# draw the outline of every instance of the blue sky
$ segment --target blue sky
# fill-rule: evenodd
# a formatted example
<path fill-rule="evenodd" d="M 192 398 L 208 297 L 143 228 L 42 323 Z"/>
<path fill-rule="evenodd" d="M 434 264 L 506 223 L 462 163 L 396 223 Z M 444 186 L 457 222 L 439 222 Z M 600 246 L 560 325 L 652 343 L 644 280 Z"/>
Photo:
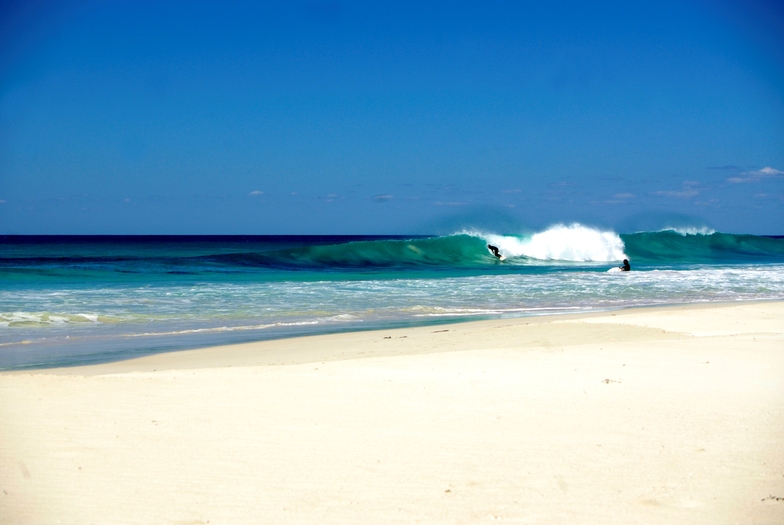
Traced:
<path fill-rule="evenodd" d="M 446 233 L 468 226 L 515 234 L 573 221 L 625 231 L 689 225 L 733 232 L 784 234 L 784 10 L 774 2 L 564 2 L 543 6 L 543 2 L 88 2 L 5 2 L 0 9 L 0 234 L 387 234 Z"/>

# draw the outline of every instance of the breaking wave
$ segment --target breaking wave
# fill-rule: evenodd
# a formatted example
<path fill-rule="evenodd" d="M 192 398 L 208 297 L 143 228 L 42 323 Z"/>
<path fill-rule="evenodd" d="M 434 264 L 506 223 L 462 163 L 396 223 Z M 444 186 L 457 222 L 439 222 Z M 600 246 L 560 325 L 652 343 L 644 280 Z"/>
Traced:
<path fill-rule="evenodd" d="M 660 231 L 623 234 L 578 224 L 558 224 L 536 233 L 512 234 L 467 230 L 446 236 L 361 238 L 335 237 L 284 245 L 277 241 L 253 240 L 229 252 L 220 242 L 200 244 L 200 254 L 178 252 L 162 241 L 145 245 L 145 249 L 127 256 L 108 249 L 54 256 L 43 247 L 37 252 L 0 256 L 0 271 L 11 279 L 70 278 L 86 279 L 112 273 L 126 279 L 140 278 L 150 279 L 159 274 L 162 279 L 189 278 L 203 274 L 234 276 L 268 270 L 311 270 L 326 276 L 325 271 L 355 271 L 428 269 L 485 271 L 544 268 L 550 266 L 600 266 L 628 259 L 634 264 L 719 264 L 784 262 L 784 238 L 721 233 L 705 228 L 670 228 Z M 502 263 L 488 251 L 487 244 L 497 246 L 505 259 Z"/>
<path fill-rule="evenodd" d="M 524 257 L 531 260 L 544 261 L 583 262 L 613 262 L 622 260 L 627 257 L 624 252 L 624 243 L 616 232 L 608 231 L 603 231 L 591 228 L 578 224 L 566 225 L 556 225 L 544 231 L 528 236 L 516 236 L 489 234 L 468 233 L 481 237 L 497 247 L 502 254 L 507 257 Z"/>

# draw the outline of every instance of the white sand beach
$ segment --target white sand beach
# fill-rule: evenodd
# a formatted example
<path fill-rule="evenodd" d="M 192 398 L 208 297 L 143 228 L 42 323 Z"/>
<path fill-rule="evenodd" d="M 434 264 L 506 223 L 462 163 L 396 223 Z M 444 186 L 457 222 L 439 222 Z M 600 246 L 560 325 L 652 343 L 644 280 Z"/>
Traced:
<path fill-rule="evenodd" d="M 637 524 L 784 524 L 784 301 L 635 309 L 590 315 L 525 318 L 307 337 L 160 354 L 122 362 L 76 368 L 0 373 L 0 524 L 39 524 L 446 523 Z"/>

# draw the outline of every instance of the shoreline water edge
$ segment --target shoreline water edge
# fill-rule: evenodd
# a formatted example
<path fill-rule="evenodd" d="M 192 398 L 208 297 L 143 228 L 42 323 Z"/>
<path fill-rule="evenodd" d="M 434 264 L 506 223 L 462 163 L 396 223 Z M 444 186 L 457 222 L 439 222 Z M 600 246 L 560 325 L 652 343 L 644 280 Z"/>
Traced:
<path fill-rule="evenodd" d="M 505 346 L 522 349 L 543 344 L 546 348 L 558 344 L 548 339 L 542 340 L 523 333 L 544 328 L 550 333 L 550 339 L 558 341 L 558 336 L 551 330 L 564 326 L 643 326 L 646 339 L 651 340 L 713 335 L 730 336 L 784 332 L 784 321 L 779 321 L 773 312 L 784 311 L 784 299 L 712 303 L 694 303 L 627 307 L 601 311 L 547 314 L 501 318 L 462 320 L 446 323 L 410 325 L 299 335 L 285 338 L 265 339 L 221 345 L 202 345 L 165 352 L 152 352 L 123 359 L 110 359 L 94 362 L 20 369 L 0 370 L 0 374 L 25 374 L 90 375 L 132 372 L 248 366 L 295 365 L 317 362 L 338 361 L 400 355 L 416 355 L 466 350 L 460 344 L 440 345 L 436 341 L 445 335 L 432 336 L 428 334 L 472 334 L 516 330 L 521 338 L 511 339 L 511 334 L 506 334 Z M 416 348 L 392 351 L 369 349 L 366 342 L 405 339 L 414 336 L 424 338 Z M 567 337 L 568 345 L 591 342 L 590 338 L 597 334 L 589 333 L 586 340 Z M 689 326 L 689 317 L 697 317 L 696 326 Z M 706 323 L 712 325 L 708 332 L 698 326 Z M 754 320 L 753 312 L 765 312 Z M 493 343 L 477 346 L 495 348 Z M 652 326 L 640 319 L 651 320 Z M 727 325 L 720 329 L 715 323 Z"/>

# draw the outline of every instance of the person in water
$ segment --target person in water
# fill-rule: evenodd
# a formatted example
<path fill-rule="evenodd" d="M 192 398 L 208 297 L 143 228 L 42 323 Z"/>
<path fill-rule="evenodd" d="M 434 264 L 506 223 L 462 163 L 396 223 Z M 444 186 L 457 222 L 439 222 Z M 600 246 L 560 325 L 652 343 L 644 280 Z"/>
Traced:
<path fill-rule="evenodd" d="M 628 259 L 624 259 L 623 261 L 623 265 L 619 267 L 621 271 L 630 271 L 631 269 Z"/>
<path fill-rule="evenodd" d="M 487 246 L 494 256 L 500 259 L 502 258 L 502 256 L 499 252 L 499 249 L 495 246 L 488 244 Z"/>

